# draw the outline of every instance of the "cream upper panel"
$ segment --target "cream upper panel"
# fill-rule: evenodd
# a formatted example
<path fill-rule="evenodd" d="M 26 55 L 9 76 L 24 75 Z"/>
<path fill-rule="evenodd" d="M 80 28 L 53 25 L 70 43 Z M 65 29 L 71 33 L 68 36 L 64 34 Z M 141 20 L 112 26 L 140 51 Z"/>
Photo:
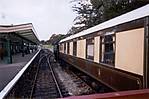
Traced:
<path fill-rule="evenodd" d="M 99 62 L 99 60 L 100 56 L 99 58 L 100 46 L 100 36 L 98 36 L 94 38 L 94 62 L 100 63 Z"/>
<path fill-rule="evenodd" d="M 64 44 L 62 42 L 61 47 L 62 47 L 60 52 L 64 53 Z"/>
<path fill-rule="evenodd" d="M 82 40 L 78 40 L 77 43 L 77 57 L 79 57 L 85 59 L 86 57 L 86 39 Z"/>
<path fill-rule="evenodd" d="M 137 29 L 126 31 L 121 32 L 116 34 L 116 46 L 115 67 L 120 69 L 134 73 L 141 75 L 143 75 L 143 54 L 144 50 L 143 52 L 144 44 L 144 28 L 141 28 Z"/>
<path fill-rule="evenodd" d="M 69 54 L 72 55 L 73 55 L 73 42 L 70 42 L 70 46 L 68 47 L 70 47 L 69 50 L 70 48 Z"/>

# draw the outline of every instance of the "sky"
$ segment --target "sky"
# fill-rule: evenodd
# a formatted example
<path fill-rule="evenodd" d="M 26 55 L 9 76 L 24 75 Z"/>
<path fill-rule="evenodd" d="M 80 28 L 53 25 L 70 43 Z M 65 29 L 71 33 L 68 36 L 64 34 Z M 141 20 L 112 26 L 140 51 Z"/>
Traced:
<path fill-rule="evenodd" d="M 37 33 L 39 40 L 48 40 L 52 34 L 66 34 L 73 24 L 73 21 L 76 15 L 72 10 L 71 6 L 73 5 L 69 2 L 72 0 L 0 0 L 0 25 L 20 24 L 27 23 L 33 23 L 34 28 Z"/>

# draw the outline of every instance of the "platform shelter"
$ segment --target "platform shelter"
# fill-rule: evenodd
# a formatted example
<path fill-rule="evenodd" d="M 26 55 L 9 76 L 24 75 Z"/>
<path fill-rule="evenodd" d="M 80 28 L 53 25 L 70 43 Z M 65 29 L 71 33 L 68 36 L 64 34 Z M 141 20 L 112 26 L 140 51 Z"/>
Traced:
<path fill-rule="evenodd" d="M 12 56 L 14 55 L 21 54 L 23 58 L 26 54 L 34 53 L 32 52 L 36 50 L 37 50 L 38 46 L 40 42 L 37 36 L 37 34 L 32 24 L 33 23 L 26 23 L 28 24 L 12 25 L 0 25 L 0 62 L 9 63 L 7 64 L 13 63 L 13 61 Z"/>

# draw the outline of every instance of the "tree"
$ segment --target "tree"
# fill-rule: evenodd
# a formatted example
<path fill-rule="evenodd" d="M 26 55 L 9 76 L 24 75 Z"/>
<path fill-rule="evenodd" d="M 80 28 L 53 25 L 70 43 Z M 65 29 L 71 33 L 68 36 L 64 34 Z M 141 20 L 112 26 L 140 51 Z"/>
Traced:
<path fill-rule="evenodd" d="M 79 0 L 75 1 L 75 0 L 71 2 L 75 2 L 75 3 L 72 8 L 73 8 L 73 11 L 77 13 L 77 17 L 74 19 L 74 23 L 75 23 L 69 31 L 68 34 L 74 34 L 79 32 L 83 30 L 91 27 L 97 25 L 100 21 L 101 23 L 100 17 L 101 17 L 100 13 L 101 14 L 100 12 L 93 8 L 93 7 L 89 1 L 87 0 Z"/>
<path fill-rule="evenodd" d="M 77 13 L 77 16 L 74 21 L 75 24 L 74 25 L 69 31 L 68 33 L 69 35 L 77 33 L 85 29 L 87 29 L 103 22 L 110 19 L 125 13 L 147 4 L 149 3 L 149 0 L 74 0 L 71 2 L 75 2 L 72 8 L 73 8 L 73 11 Z"/>
<path fill-rule="evenodd" d="M 52 45 L 56 44 L 57 43 L 66 36 L 62 35 L 63 34 L 53 34 L 47 42 Z"/>
<path fill-rule="evenodd" d="M 45 44 L 45 41 L 43 40 L 41 40 L 41 44 Z"/>
<path fill-rule="evenodd" d="M 92 6 L 93 6 L 97 9 L 102 9 L 102 14 L 103 12 L 102 16 L 102 20 L 104 21 L 108 20 L 112 18 L 120 15 L 135 9 L 139 7 L 143 6 L 149 3 L 149 0 L 91 0 Z"/>
<path fill-rule="evenodd" d="M 75 5 L 72 7 L 74 12 L 76 12 L 78 16 L 74 19 L 75 23 L 75 25 L 80 25 L 82 27 L 86 28 L 90 27 L 91 23 L 91 20 L 90 22 L 92 15 L 92 9 L 90 4 L 86 3 L 82 2 L 84 1 L 79 1 L 77 5 Z"/>

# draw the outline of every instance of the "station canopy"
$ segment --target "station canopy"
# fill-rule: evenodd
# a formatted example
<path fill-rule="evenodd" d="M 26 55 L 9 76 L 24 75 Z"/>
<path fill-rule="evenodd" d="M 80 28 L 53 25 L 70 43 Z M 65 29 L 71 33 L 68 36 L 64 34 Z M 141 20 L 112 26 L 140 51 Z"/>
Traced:
<path fill-rule="evenodd" d="M 2 38 L 2 35 L 12 34 L 16 33 L 15 34 L 25 39 L 34 43 L 39 44 L 40 42 L 37 36 L 37 34 L 32 24 L 33 23 L 27 23 L 27 24 L 13 25 L 0 25 L 0 34 Z"/>

